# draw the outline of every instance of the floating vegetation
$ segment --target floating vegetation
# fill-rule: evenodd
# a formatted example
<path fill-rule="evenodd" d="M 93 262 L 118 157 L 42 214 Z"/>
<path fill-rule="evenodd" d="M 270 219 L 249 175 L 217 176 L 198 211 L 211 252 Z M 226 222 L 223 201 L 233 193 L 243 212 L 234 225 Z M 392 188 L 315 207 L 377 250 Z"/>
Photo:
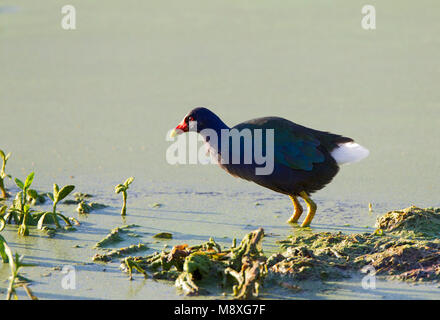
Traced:
<path fill-rule="evenodd" d="M 4 183 L 5 178 L 7 178 L 11 179 L 11 176 L 7 174 L 6 174 L 5 170 L 7 162 L 11 155 L 11 153 L 5 154 L 3 150 L 0 150 L 0 156 L 2 160 L 2 163 L 0 171 L 0 198 L 4 199 L 8 197 L 9 196 L 6 190 Z"/>
<path fill-rule="evenodd" d="M 123 205 L 121 211 L 121 215 L 124 216 L 126 215 L 126 211 L 127 193 L 128 188 L 129 190 L 129 185 L 133 182 L 134 178 L 135 177 L 130 177 L 122 184 L 117 184 L 119 185 L 115 186 L 115 193 L 122 193 L 123 197 Z"/>
<path fill-rule="evenodd" d="M 222 251 L 220 246 L 212 238 L 207 242 L 200 245 L 189 247 L 185 244 L 173 247 L 171 251 L 162 251 L 143 257 L 127 257 L 121 264 L 121 269 L 131 274 L 133 265 L 145 275 L 147 271 L 152 272 L 152 278 L 170 280 L 175 281 L 175 286 L 182 290 L 185 295 L 197 295 L 203 293 L 208 293 L 208 290 L 214 290 L 220 283 L 222 287 L 232 286 L 232 293 L 236 299 L 244 299 L 257 296 L 259 287 L 266 273 L 265 260 L 261 247 L 261 243 L 264 235 L 263 229 L 258 229 L 245 236 L 239 246 Z M 127 264 L 127 260 L 131 265 Z"/>
<path fill-rule="evenodd" d="M 127 225 L 115 228 L 110 231 L 110 233 L 105 236 L 102 240 L 95 244 L 94 248 L 100 248 L 108 245 L 111 244 L 123 241 L 121 234 L 130 231 L 131 228 L 138 227 L 138 225 L 134 224 L 130 224 L 132 225 Z"/>
<path fill-rule="evenodd" d="M 61 228 L 58 218 L 59 217 L 65 222 L 68 227 L 67 230 L 71 230 L 72 226 L 69 219 L 61 213 L 56 211 L 57 204 L 71 193 L 75 187 L 71 185 L 66 186 L 60 189 L 58 185 L 54 183 L 53 190 L 53 194 L 49 193 L 48 196 L 53 202 L 53 207 L 52 211 L 42 212 L 40 215 L 37 226 L 39 230 L 43 229 L 43 224 L 46 222 L 55 224 L 57 228 Z"/>
<path fill-rule="evenodd" d="M 140 243 L 136 245 L 131 245 L 128 247 L 121 248 L 112 250 L 107 253 L 103 254 L 95 254 L 95 256 L 91 259 L 94 261 L 104 262 L 108 262 L 112 260 L 114 258 L 121 257 L 125 255 L 132 254 L 138 252 L 147 250 L 148 248 L 145 244 L 141 243 Z"/>
<path fill-rule="evenodd" d="M 160 239 L 172 239 L 173 237 L 174 236 L 170 233 L 164 232 L 160 232 L 162 233 L 155 234 L 153 237 L 153 238 Z"/>

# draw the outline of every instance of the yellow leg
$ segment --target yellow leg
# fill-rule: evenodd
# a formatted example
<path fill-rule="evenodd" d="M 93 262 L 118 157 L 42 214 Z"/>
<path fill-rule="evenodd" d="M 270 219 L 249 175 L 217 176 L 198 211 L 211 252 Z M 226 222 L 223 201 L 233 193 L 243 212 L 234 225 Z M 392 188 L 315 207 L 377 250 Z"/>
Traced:
<path fill-rule="evenodd" d="M 313 201 L 307 194 L 307 193 L 303 191 L 303 192 L 300 193 L 300 195 L 305 201 L 308 208 L 308 212 L 306 217 L 304 221 L 301 226 L 301 227 L 305 227 L 309 226 L 312 221 L 314 216 L 316 212 L 317 207 L 315 203 Z"/>
<path fill-rule="evenodd" d="M 298 200 L 295 196 L 289 196 L 291 199 L 293 203 L 294 207 L 294 212 L 287 222 L 288 223 L 296 223 L 300 217 L 303 212 L 303 209 Z"/>

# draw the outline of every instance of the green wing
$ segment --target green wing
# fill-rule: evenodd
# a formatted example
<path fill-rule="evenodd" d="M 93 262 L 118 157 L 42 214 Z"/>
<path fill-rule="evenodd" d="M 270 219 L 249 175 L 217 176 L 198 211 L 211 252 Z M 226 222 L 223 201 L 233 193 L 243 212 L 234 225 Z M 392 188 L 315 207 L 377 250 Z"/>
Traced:
<path fill-rule="evenodd" d="M 274 129 L 274 157 L 275 163 L 282 164 L 293 169 L 309 171 L 313 170 L 313 164 L 324 162 L 325 158 L 323 154 L 318 148 L 321 143 L 311 132 L 307 132 L 307 128 L 295 124 L 287 120 L 279 118 L 266 118 L 262 119 L 257 119 L 246 122 L 234 127 L 239 130 L 246 128 L 252 129 Z M 265 139 L 263 139 L 263 151 L 265 148 Z"/>

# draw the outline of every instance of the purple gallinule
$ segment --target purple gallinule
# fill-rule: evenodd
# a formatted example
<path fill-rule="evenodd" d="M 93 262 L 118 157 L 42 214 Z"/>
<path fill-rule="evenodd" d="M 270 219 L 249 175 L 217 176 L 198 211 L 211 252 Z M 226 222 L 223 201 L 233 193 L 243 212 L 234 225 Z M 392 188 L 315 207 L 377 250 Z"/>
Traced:
<path fill-rule="evenodd" d="M 296 223 L 303 211 L 297 197 L 303 198 L 308 208 L 308 214 L 300 227 L 309 226 L 315 214 L 317 206 L 309 196 L 314 192 L 321 189 L 332 180 L 339 170 L 340 164 L 356 162 L 368 156 L 369 151 L 349 138 L 340 135 L 308 128 L 279 117 L 264 117 L 247 121 L 230 128 L 216 115 L 206 108 L 195 108 L 186 115 L 182 121 L 171 133 L 172 138 L 178 134 L 194 130 L 201 134 L 218 158 L 220 167 L 233 176 L 254 182 L 269 189 L 290 196 L 294 206 L 294 211 L 287 223 Z M 256 129 L 268 130 L 273 128 L 273 150 L 266 150 L 266 155 L 273 154 L 273 164 L 270 174 L 258 174 L 255 169 L 261 167 L 262 163 L 253 156 L 250 162 L 243 161 L 245 147 L 240 142 L 240 149 L 239 161 L 231 161 L 234 151 L 231 146 L 233 143 L 228 142 L 228 147 L 222 149 L 222 132 L 234 129 L 242 132 L 247 129 L 251 134 L 251 140 L 257 139 Z M 204 134 L 207 128 L 216 133 L 219 138 L 214 144 L 211 135 Z M 263 138 L 262 149 L 269 145 L 268 140 Z"/>

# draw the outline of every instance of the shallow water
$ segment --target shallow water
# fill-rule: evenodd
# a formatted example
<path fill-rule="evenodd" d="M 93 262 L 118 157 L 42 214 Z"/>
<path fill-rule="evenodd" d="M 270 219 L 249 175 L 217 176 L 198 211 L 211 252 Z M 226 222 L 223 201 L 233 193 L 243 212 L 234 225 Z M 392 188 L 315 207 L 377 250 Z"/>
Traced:
<path fill-rule="evenodd" d="M 32 287 L 40 298 L 105 298 L 154 299 L 182 298 L 173 286 L 137 277 L 130 283 L 115 263 L 104 265 L 88 264 L 95 252 L 91 247 L 114 227 L 123 224 L 119 215 L 120 195 L 113 194 L 113 186 L 132 176 L 136 177 L 129 193 L 127 223 L 140 224 L 139 231 L 152 249 L 161 249 L 163 244 L 198 243 L 212 237 L 226 245 L 261 226 L 272 235 L 265 240 L 267 252 L 276 251 L 275 240 L 298 231 L 284 224 L 292 209 L 288 198 L 231 177 L 215 166 L 191 165 L 170 166 L 165 160 L 167 132 L 194 106 L 208 106 L 230 125 L 259 116 L 278 115 L 307 126 L 350 136 L 371 150 L 370 157 L 359 163 L 344 167 L 332 183 L 314 196 L 319 207 L 312 231 L 362 232 L 373 226 L 377 214 L 413 204 L 422 207 L 439 205 L 440 170 L 439 63 L 440 4 L 433 1 L 401 1 L 397 4 L 374 2 L 377 12 L 377 31 L 365 31 L 360 26 L 362 1 L 300 1 L 290 4 L 280 1 L 257 3 L 249 1 L 187 1 L 183 2 L 91 1 L 71 1 L 77 11 L 77 31 L 66 31 L 60 28 L 62 1 L 0 3 L 0 114 L 2 126 L 0 148 L 14 153 L 8 164 L 9 173 L 20 178 L 35 170 L 34 186 L 41 191 L 51 190 L 52 183 L 75 184 L 77 191 L 93 193 L 98 201 L 112 206 L 79 219 L 84 222 L 77 232 L 61 234 L 51 240 L 33 229 L 29 238 L 17 238 L 13 226 L 2 232 L 14 249 L 39 265 L 25 271 L 35 282 Z M 385 281 L 376 293 L 363 291 L 359 281 L 352 280 L 302 294 L 279 293 L 268 297 L 285 298 L 438 298 L 437 286 L 416 286 Z M 64 290 L 61 286 L 62 273 L 51 268 L 68 264 L 76 266 L 78 286 L 76 290 Z M 174 240 L 154 244 L 151 235 L 163 231 L 173 232 Z M 66 214 L 77 217 L 74 207 L 60 206 Z M 0 278 L 7 279 L 8 267 L 0 265 Z M 373 203 L 374 213 L 368 211 L 368 202 Z M 164 204 L 158 208 L 150 207 L 155 203 Z"/>

